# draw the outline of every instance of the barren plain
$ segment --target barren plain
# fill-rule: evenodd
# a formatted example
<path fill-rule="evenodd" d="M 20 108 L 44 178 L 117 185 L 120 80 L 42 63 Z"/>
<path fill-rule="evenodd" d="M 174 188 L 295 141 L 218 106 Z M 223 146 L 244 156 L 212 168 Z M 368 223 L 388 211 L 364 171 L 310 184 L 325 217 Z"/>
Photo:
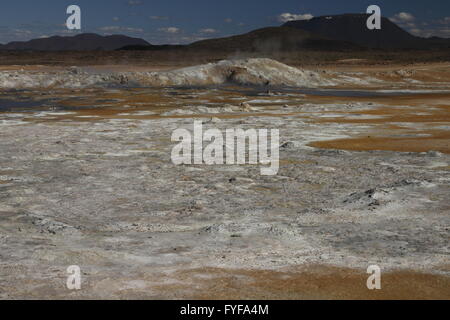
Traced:
<path fill-rule="evenodd" d="M 449 227 L 450 223 L 450 66 L 448 62 L 375 65 L 367 65 L 359 59 L 344 59 L 336 65 L 299 67 L 267 59 L 226 60 L 194 66 L 100 65 L 3 65 L 0 70 L 0 298 L 116 299 L 121 298 L 154 299 L 186 298 L 354 299 L 450 299 Z M 174 165 L 171 160 L 171 133 L 178 128 L 192 129 L 195 118 L 203 121 L 204 128 L 280 129 L 280 170 L 276 176 L 261 176 L 259 165 Z M 66 289 L 67 266 L 78 265 L 82 271 L 82 289 L 73 291 Z M 367 266 L 375 264 L 382 268 L 382 290 L 367 290 Z"/>

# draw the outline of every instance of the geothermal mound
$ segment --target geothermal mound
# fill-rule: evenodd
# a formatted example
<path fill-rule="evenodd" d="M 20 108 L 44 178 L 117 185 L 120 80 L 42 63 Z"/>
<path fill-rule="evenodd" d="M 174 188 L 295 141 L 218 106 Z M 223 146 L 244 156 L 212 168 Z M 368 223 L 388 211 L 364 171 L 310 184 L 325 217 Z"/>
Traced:
<path fill-rule="evenodd" d="M 167 72 L 148 73 L 142 82 L 146 82 L 152 85 L 178 85 L 182 86 L 191 85 L 216 85 L 228 83 L 242 85 L 282 85 L 308 87 L 313 87 L 323 85 L 325 81 L 316 72 L 301 70 L 285 65 L 274 60 L 258 58 L 259 59 L 230 60 L 226 60 L 215 63 L 185 68 Z"/>
<path fill-rule="evenodd" d="M 258 59 L 228 60 L 169 71 L 159 72 L 135 72 L 99 74 L 91 72 L 85 72 L 75 67 L 59 72 L 6 71 L 0 72 L 0 88 L 45 88 L 49 87 L 64 88 L 119 86 L 129 87 L 144 86 L 201 86 L 229 84 L 245 85 L 311 87 L 327 85 L 333 85 L 330 81 L 323 79 L 318 73 L 294 68 L 270 59 L 256 58 Z"/>

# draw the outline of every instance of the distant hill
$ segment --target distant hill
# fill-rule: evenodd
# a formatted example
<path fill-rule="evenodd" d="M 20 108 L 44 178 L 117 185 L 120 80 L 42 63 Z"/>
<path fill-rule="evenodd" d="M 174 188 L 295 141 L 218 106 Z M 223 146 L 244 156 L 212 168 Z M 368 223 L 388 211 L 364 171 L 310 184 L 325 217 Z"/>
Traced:
<path fill-rule="evenodd" d="M 256 30 L 242 35 L 238 35 L 229 37 L 204 40 L 193 43 L 188 46 L 188 49 L 195 50 L 213 50 L 232 51 L 263 52 L 292 51 L 302 49 L 335 50 L 358 49 L 359 46 L 346 41 L 333 40 L 322 36 L 315 35 L 309 32 L 289 27 L 269 27 Z"/>
<path fill-rule="evenodd" d="M 368 14 L 344 14 L 340 15 L 316 17 L 310 20 L 292 21 L 286 23 L 280 27 L 269 27 L 256 30 L 244 34 L 221 38 L 198 41 L 188 45 L 153 45 L 142 39 L 120 35 L 102 36 L 90 33 L 67 37 L 55 36 L 22 42 L 12 42 L 0 46 L 0 50 L 62 51 L 84 51 L 101 50 L 108 51 L 119 50 L 142 51 L 186 50 L 192 53 L 196 51 L 213 51 L 230 53 L 237 52 L 254 52 L 267 53 L 296 51 L 305 49 L 323 51 L 333 51 L 362 50 L 366 48 L 397 49 L 409 48 L 422 49 L 450 48 L 450 39 L 438 38 L 423 38 L 414 36 L 401 28 L 387 18 L 382 18 L 382 30 L 368 30 L 366 26 Z"/>
<path fill-rule="evenodd" d="M 167 50 L 184 48 L 186 46 L 182 45 L 127 45 L 116 50 L 140 51 L 154 51 Z"/>
<path fill-rule="evenodd" d="M 305 31 L 289 27 L 268 27 L 249 32 L 245 34 L 221 38 L 217 38 L 199 41 L 188 45 L 133 45 L 123 47 L 117 50 L 131 50 L 150 51 L 165 50 L 182 49 L 190 51 L 203 51 L 240 52 L 274 52 L 293 51 L 303 49 L 334 50 L 359 49 L 360 46 L 344 41 L 338 41 L 315 35 Z"/>
<path fill-rule="evenodd" d="M 370 30 L 365 26 L 369 15 L 365 14 L 345 14 L 338 15 L 317 17 L 309 20 L 290 21 L 284 24 L 285 27 L 290 27 L 309 32 L 332 39 L 342 41 L 348 41 L 363 46 L 371 48 L 392 49 L 408 48 L 425 49 L 430 46 L 437 47 L 450 47 L 450 39 L 428 39 L 414 36 L 401 28 L 393 22 L 386 18 L 382 18 L 382 30 Z"/>
<path fill-rule="evenodd" d="M 122 35 L 103 36 L 90 33 L 86 33 L 68 37 L 54 36 L 46 38 L 36 39 L 24 42 L 11 42 L 5 45 L 0 45 L 0 50 L 21 50 L 44 51 L 78 51 L 101 50 L 115 50 L 125 46 L 135 45 L 146 46 L 150 45 L 147 41 L 138 38 L 134 38 Z"/>

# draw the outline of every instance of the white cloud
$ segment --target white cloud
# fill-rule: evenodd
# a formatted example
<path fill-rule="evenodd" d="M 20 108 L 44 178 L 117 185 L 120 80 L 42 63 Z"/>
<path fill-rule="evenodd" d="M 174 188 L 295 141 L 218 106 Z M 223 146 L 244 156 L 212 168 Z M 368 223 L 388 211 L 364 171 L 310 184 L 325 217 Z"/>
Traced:
<path fill-rule="evenodd" d="M 438 23 L 441 24 L 445 25 L 450 24 L 450 17 L 446 17 L 440 20 L 438 20 Z"/>
<path fill-rule="evenodd" d="M 185 36 L 180 38 L 181 42 L 179 43 L 191 43 L 197 41 L 205 40 L 207 38 L 195 36 Z"/>
<path fill-rule="evenodd" d="M 309 13 L 303 14 L 282 13 L 277 17 L 278 21 L 283 22 L 285 22 L 297 20 L 309 20 L 313 18 L 314 17 L 313 15 Z"/>
<path fill-rule="evenodd" d="M 450 35 L 450 28 L 445 28 L 447 29 L 443 29 L 439 30 L 439 31 L 442 36 L 449 37 Z"/>
<path fill-rule="evenodd" d="M 105 26 L 98 29 L 104 32 L 125 32 L 140 33 L 144 31 L 143 29 L 139 28 L 126 27 L 116 26 Z"/>
<path fill-rule="evenodd" d="M 166 16 L 158 16 L 154 15 L 149 17 L 151 18 L 149 19 L 154 20 L 167 20 L 170 18 Z"/>
<path fill-rule="evenodd" d="M 200 28 L 199 33 L 206 34 L 211 34 L 219 32 L 215 29 L 211 28 L 203 28 L 205 29 L 201 29 Z"/>
<path fill-rule="evenodd" d="M 32 35 L 33 33 L 34 32 L 30 30 L 20 29 L 13 29 L 13 32 L 18 35 Z"/>
<path fill-rule="evenodd" d="M 171 33 L 173 34 L 181 32 L 181 29 L 180 29 L 176 27 L 168 27 L 166 28 L 160 28 L 157 30 L 163 32 L 167 33 Z"/>
<path fill-rule="evenodd" d="M 415 28 L 408 28 L 407 30 L 412 34 L 416 36 L 424 37 L 426 38 L 435 36 L 438 37 L 448 38 L 450 35 L 450 28 L 442 28 L 434 27 L 422 29 L 417 27 L 413 27 Z"/>
<path fill-rule="evenodd" d="M 397 14 L 390 18 L 390 20 L 396 23 L 410 23 L 415 20 L 415 18 L 412 14 L 405 12 L 401 12 Z"/>

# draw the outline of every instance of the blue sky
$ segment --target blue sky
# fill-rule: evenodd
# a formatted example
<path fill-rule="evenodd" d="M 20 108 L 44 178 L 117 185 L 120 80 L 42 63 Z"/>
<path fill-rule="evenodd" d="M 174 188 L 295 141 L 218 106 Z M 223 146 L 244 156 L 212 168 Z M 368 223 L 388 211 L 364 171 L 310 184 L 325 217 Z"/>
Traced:
<path fill-rule="evenodd" d="M 390 18 L 412 33 L 423 36 L 437 35 L 450 38 L 450 0 L 375 0 L 371 1 L 359 0 L 278 0 L 274 1 L 260 0 L 86 0 L 2 0 L 0 6 L 0 43 L 18 40 L 26 40 L 54 35 L 68 35 L 77 33 L 66 29 L 65 22 L 67 18 L 66 9 L 71 3 L 80 6 L 82 13 L 82 32 L 93 32 L 101 34 L 123 34 L 142 38 L 154 44 L 171 43 L 189 43 L 201 39 L 239 34 L 262 27 L 279 25 L 284 21 L 291 19 L 302 19 L 324 15 L 365 12 L 368 5 L 377 4 L 382 8 L 382 15 Z"/>

